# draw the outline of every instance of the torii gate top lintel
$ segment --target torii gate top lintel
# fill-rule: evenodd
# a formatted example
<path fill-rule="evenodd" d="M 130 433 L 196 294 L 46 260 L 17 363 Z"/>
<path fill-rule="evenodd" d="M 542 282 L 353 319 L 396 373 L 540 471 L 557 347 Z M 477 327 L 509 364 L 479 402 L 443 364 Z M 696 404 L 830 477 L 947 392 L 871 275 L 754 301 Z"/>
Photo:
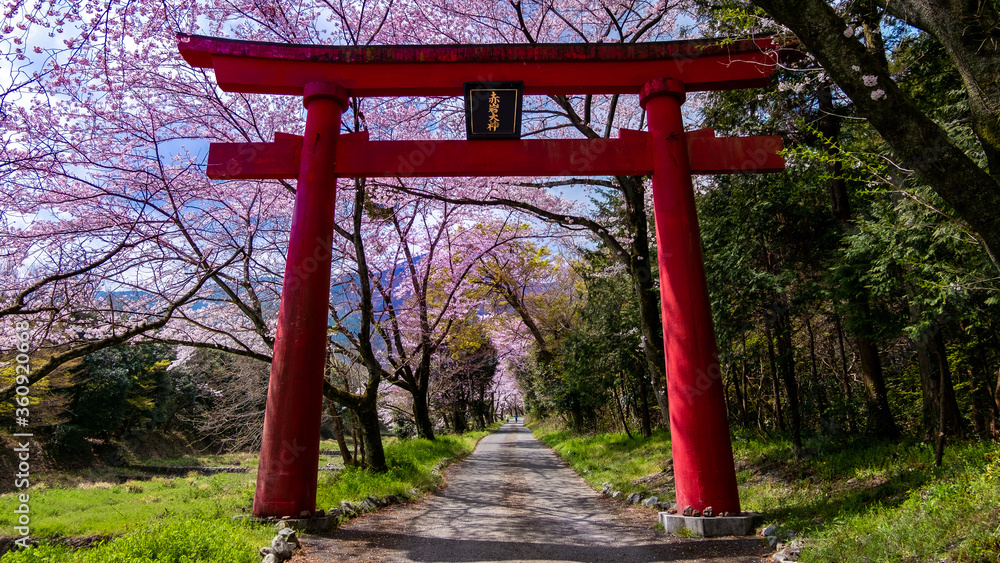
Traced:
<path fill-rule="evenodd" d="M 543 44 L 324 46 L 241 41 L 193 35 L 178 34 L 178 47 L 185 60 L 194 67 L 215 69 L 219 86 L 228 91 L 248 93 L 302 94 L 305 83 L 316 81 L 335 82 L 357 97 L 442 95 L 462 96 L 464 81 L 524 81 L 526 94 L 638 94 L 642 86 L 650 80 L 667 77 L 682 81 L 687 91 L 723 90 L 766 86 L 777 63 L 791 54 L 768 36 L 738 40 L 704 39 L 628 44 Z"/>

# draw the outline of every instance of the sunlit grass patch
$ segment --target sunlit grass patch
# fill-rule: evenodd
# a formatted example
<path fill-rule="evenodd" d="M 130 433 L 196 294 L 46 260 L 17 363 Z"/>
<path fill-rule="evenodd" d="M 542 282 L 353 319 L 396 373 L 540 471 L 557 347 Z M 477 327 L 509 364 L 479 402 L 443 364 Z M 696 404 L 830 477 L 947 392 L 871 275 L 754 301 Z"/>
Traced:
<path fill-rule="evenodd" d="M 490 432 L 469 432 L 462 435 L 442 435 L 433 441 L 417 438 L 395 441 L 386 445 L 385 450 L 389 471 L 381 474 L 355 468 L 348 468 L 336 473 L 320 473 L 317 495 L 317 508 L 335 508 L 342 500 L 357 501 L 371 495 L 384 496 L 390 494 L 405 495 L 412 489 L 427 491 L 437 488 L 441 478 L 433 472 L 434 468 L 443 461 L 460 457 L 472 452 L 479 440 Z"/>
<path fill-rule="evenodd" d="M 2 559 L 3 563 L 161 563 L 189 563 L 200 562 L 237 563 L 259 563 L 258 547 L 269 544 L 274 534 L 274 527 L 245 521 L 235 522 L 228 519 L 196 519 L 166 519 L 150 523 L 141 530 L 136 530 L 89 548 L 73 550 L 65 546 L 43 542 L 36 548 L 6 554 Z"/>

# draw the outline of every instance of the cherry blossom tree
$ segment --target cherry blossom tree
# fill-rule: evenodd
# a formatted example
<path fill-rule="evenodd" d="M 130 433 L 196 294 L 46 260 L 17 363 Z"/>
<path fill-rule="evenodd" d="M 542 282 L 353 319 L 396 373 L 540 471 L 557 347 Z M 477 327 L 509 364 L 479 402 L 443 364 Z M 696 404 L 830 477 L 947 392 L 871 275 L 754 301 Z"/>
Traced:
<path fill-rule="evenodd" d="M 677 31 L 674 3 L 630 2 L 612 7 L 585 1 L 489 3 L 379 1 L 278 3 L 229 0 L 91 4 L 74 0 L 35 3 L 13 2 L 5 7 L 2 57 L 12 79 L 3 84 L 0 220 L 0 323 L 30 321 L 33 345 L 44 362 L 33 370 L 32 383 L 92 351 L 136 339 L 215 349 L 269 362 L 294 188 L 288 181 L 211 181 L 204 177 L 205 141 L 269 141 L 276 132 L 301 133 L 303 121 L 300 100 L 287 97 L 222 93 L 208 72 L 191 68 L 178 57 L 174 34 L 195 32 L 241 39 L 326 44 L 588 41 L 632 42 L 667 38 Z M 476 308 L 460 290 L 476 261 L 513 238 L 527 236 L 516 213 L 529 213 L 535 225 L 557 226 L 570 236 L 582 233 L 604 240 L 629 270 L 644 306 L 643 327 L 650 370 L 662 400 L 663 362 L 656 293 L 650 265 L 646 186 L 640 178 L 525 182 L 504 180 L 373 181 L 363 186 L 342 182 L 341 256 L 352 265 L 359 287 L 371 282 L 370 332 L 385 348 L 330 339 L 333 350 L 359 358 L 369 370 L 418 395 L 426 396 L 429 360 L 453 321 Z M 354 100 L 344 121 L 347 131 L 367 130 L 378 140 L 462 136 L 461 105 L 452 99 Z M 620 103 L 620 96 L 558 97 L 528 100 L 528 135 L 608 138 L 620 127 L 643 128 L 642 115 L 634 101 Z M 553 190 L 572 186 L 612 189 L 622 194 L 624 218 L 592 218 L 583 205 L 562 197 Z M 363 314 L 336 290 L 331 302 L 335 328 Z M 437 203 L 417 203 L 413 196 L 433 196 Z M 607 228 L 624 220 L 624 231 Z M 372 250 L 358 258 L 364 244 Z"/>
<path fill-rule="evenodd" d="M 341 337 L 330 340 L 336 352 L 379 372 L 388 382 L 410 393 L 417 430 L 421 437 L 433 439 L 434 435 L 428 401 L 433 357 L 455 324 L 476 316 L 479 303 L 466 292 L 472 273 L 483 258 L 513 241 L 541 234 L 510 211 L 499 216 L 494 210 L 444 203 L 434 200 L 409 196 L 393 190 L 373 188 L 365 182 L 358 182 L 354 213 L 364 210 L 365 223 L 356 218 L 356 229 L 352 232 L 340 226 L 336 228 L 343 245 L 336 261 L 348 270 L 342 279 L 347 289 L 332 309 L 334 327 Z"/>

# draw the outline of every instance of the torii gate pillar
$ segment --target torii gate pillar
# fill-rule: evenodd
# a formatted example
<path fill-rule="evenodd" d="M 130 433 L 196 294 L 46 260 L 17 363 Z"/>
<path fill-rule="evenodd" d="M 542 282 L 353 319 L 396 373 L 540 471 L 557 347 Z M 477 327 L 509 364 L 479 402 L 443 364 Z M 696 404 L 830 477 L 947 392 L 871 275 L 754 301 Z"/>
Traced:
<path fill-rule="evenodd" d="M 666 362 L 666 375 L 673 461 L 678 507 L 712 508 L 715 513 L 740 513 L 740 507 L 722 382 L 701 248 L 688 151 L 681 110 L 685 97 L 684 83 L 668 78 L 648 81 L 640 92 L 640 103 L 646 112 L 653 157 L 652 184 Z"/>
<path fill-rule="evenodd" d="M 322 387 L 325 364 L 335 207 L 337 145 L 343 112 L 348 106 L 348 92 L 337 85 L 323 82 L 312 82 L 305 85 L 303 99 L 307 114 L 299 171 L 265 413 L 264 428 L 253 507 L 253 514 L 299 517 L 304 511 L 310 517 L 315 511 L 323 391 Z"/>

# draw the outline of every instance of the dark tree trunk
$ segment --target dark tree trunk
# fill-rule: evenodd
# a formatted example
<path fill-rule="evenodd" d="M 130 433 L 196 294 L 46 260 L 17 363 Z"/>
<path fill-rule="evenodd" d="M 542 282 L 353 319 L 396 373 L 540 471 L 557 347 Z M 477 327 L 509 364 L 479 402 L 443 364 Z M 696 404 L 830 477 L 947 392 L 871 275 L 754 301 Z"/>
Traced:
<path fill-rule="evenodd" d="M 618 413 L 624 430 L 628 437 L 632 439 L 633 437 L 626 420 L 625 414 L 622 408 L 620 397 L 618 393 L 617 386 L 613 386 L 612 389 Z"/>
<path fill-rule="evenodd" d="M 802 455 L 801 426 L 801 412 L 799 403 L 798 388 L 795 372 L 794 348 L 792 344 L 792 330 L 791 321 L 787 312 L 781 312 L 776 317 L 777 362 L 788 400 L 788 409 L 792 434 L 793 452 L 796 459 L 800 459 Z"/>
<path fill-rule="evenodd" d="M 969 381 L 971 398 L 970 405 L 972 412 L 972 421 L 973 433 L 980 436 L 983 435 L 987 426 L 987 420 L 986 413 L 983 408 L 985 401 L 985 394 L 981 385 L 975 376 L 975 371 L 970 368 L 966 372 Z M 960 379 L 956 384 L 961 385 Z"/>
<path fill-rule="evenodd" d="M 414 414 L 418 435 L 419 437 L 431 440 L 435 439 L 433 427 L 430 417 L 429 409 L 427 401 L 427 395 L 426 391 L 412 394 Z"/>
<path fill-rule="evenodd" d="M 996 385 L 992 393 L 993 405 L 994 409 L 993 414 L 993 419 L 992 430 L 994 434 L 1000 433 L 1000 429 L 997 424 L 1000 419 L 1000 371 L 998 369 Z"/>
<path fill-rule="evenodd" d="M 466 432 L 468 428 L 466 416 L 466 411 L 464 407 L 460 405 L 458 405 L 454 408 L 453 417 L 454 424 L 453 425 L 455 433 L 460 434 Z"/>
<path fill-rule="evenodd" d="M 784 431 L 785 427 L 781 403 L 776 361 L 774 345 L 771 330 L 765 329 L 767 344 L 768 361 L 769 365 L 773 398 L 774 409 L 777 427 L 780 431 Z"/>
<path fill-rule="evenodd" d="M 647 365 L 647 370 L 651 378 L 652 387 L 661 415 L 661 424 L 665 427 L 669 427 L 669 415 L 666 385 L 666 368 L 662 325 L 660 314 L 659 295 L 654 283 L 651 266 L 648 230 L 648 218 L 645 206 L 645 189 L 641 179 L 633 177 L 616 177 L 625 200 L 627 228 L 634 234 L 633 250 L 629 264 L 629 270 L 637 297 L 640 321 L 640 329 L 643 339 L 643 352 Z"/>
<path fill-rule="evenodd" d="M 648 383 L 645 378 L 639 375 L 639 389 L 641 429 L 643 436 L 649 438 L 652 434 L 652 426 L 649 399 L 648 401 L 649 388 Z"/>
<path fill-rule="evenodd" d="M 938 412 L 939 396 L 938 390 L 939 378 L 934 367 L 933 354 L 929 335 L 925 334 L 921 336 L 914 341 L 917 357 L 918 369 L 921 381 L 922 411 L 922 433 L 925 439 L 930 440 L 934 435 L 934 431 L 938 426 L 940 417 Z"/>
<path fill-rule="evenodd" d="M 363 439 L 365 446 L 365 467 L 373 471 L 379 472 L 383 472 L 387 471 L 387 465 L 381 442 L 381 429 L 379 420 L 376 409 L 372 408 L 358 411 L 358 416 L 361 428 L 363 432 Z"/>
<path fill-rule="evenodd" d="M 811 324 L 811 320 L 806 318 L 806 327 L 808 332 L 810 345 L 811 373 L 811 387 L 816 389 L 816 394 L 817 408 L 821 418 L 826 414 L 828 403 L 826 389 L 820 380 L 818 372 L 818 362 L 816 348 L 815 336 Z"/>
<path fill-rule="evenodd" d="M 918 366 L 921 378 L 923 417 L 923 432 L 926 439 L 934 436 L 940 427 L 940 421 L 944 419 L 944 430 L 946 434 L 959 433 L 963 425 L 950 375 L 940 326 L 935 322 L 931 328 L 914 341 L 917 354 Z M 941 386 L 941 381 L 947 382 L 945 387 Z M 914 313 L 911 305 L 911 319 Z M 938 412 L 943 408 L 945 412 Z"/>
<path fill-rule="evenodd" d="M 743 427 L 749 427 L 748 411 L 749 377 L 749 364 L 747 360 L 746 339 L 746 334 L 744 330 L 741 334 L 742 350 L 741 365 L 742 363 L 741 376 L 742 391 L 741 394 L 741 408 Z"/>
<path fill-rule="evenodd" d="M 332 420 L 334 432 L 342 458 L 344 462 L 345 466 L 349 467 L 355 464 L 349 448 L 346 442 L 342 417 L 338 412 L 336 403 L 330 401 L 328 411 Z"/>
<path fill-rule="evenodd" d="M 876 435 L 890 439 L 899 437 L 899 430 L 894 421 L 888 401 L 887 391 L 878 349 L 869 337 L 856 337 L 856 343 L 858 347 L 862 370 L 862 374 L 872 405 L 871 405 Z"/>
<path fill-rule="evenodd" d="M 946 393 L 938 393 L 938 411 L 939 415 L 935 449 L 935 466 L 938 467 L 942 466 L 946 433 L 947 429 L 946 400 Z M 939 389 L 943 390 L 947 384 L 946 377 L 947 370 L 943 365 L 939 372 Z"/>
<path fill-rule="evenodd" d="M 960 435 L 964 433 L 966 424 L 958 407 L 944 340 L 942 327 L 938 324 L 934 334 L 934 340 L 938 371 L 940 375 L 940 384 L 939 388 L 941 400 L 942 416 L 944 423 L 943 429 L 946 434 L 953 434 Z"/>
<path fill-rule="evenodd" d="M 746 406 L 743 392 L 741 388 L 741 383 L 745 376 L 746 366 L 745 360 L 743 360 L 740 372 L 733 368 L 730 369 L 731 377 L 733 381 L 736 404 L 740 415 L 740 419 L 743 426 L 746 426 Z"/>
<path fill-rule="evenodd" d="M 834 319 L 837 332 L 842 371 L 842 384 L 845 397 L 850 401 L 852 398 L 852 392 L 850 384 L 850 377 L 848 367 L 848 363 L 844 339 L 844 333 L 840 316 L 835 314 Z"/>
<path fill-rule="evenodd" d="M 846 184 L 841 173 L 841 161 L 838 157 L 837 143 L 839 138 L 840 124 L 840 118 L 834 107 L 832 89 L 829 83 L 822 84 L 817 93 L 820 116 L 818 126 L 819 132 L 825 137 L 824 142 L 828 158 L 827 171 L 830 176 L 829 185 L 831 200 L 831 210 L 834 216 L 842 223 L 850 221 L 851 207 Z"/>

